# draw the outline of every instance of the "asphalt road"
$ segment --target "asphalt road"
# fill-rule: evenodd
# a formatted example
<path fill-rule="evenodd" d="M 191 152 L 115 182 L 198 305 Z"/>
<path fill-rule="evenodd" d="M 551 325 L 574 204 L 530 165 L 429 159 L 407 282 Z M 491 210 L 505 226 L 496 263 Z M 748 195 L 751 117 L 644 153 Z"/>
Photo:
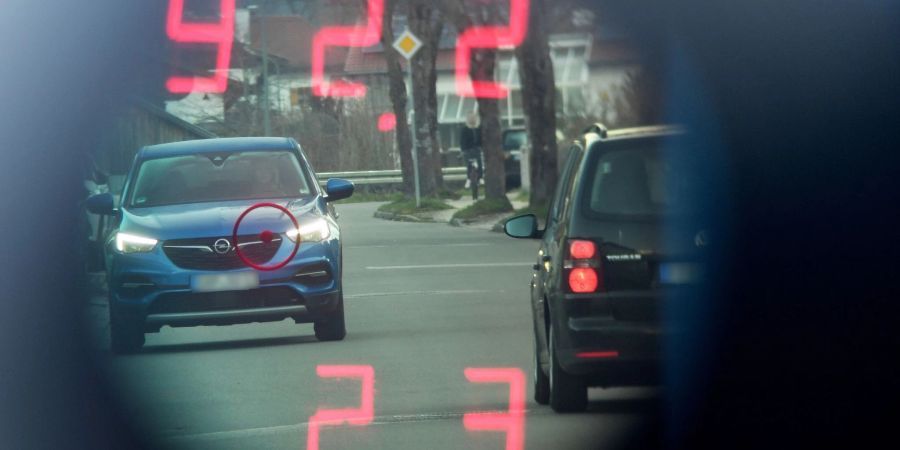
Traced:
<path fill-rule="evenodd" d="M 317 377 L 316 365 L 371 365 L 375 372 L 374 421 L 366 426 L 323 427 L 320 437 L 320 449 L 504 449 L 504 433 L 466 430 L 462 417 L 466 412 L 506 410 L 509 391 L 508 385 L 468 383 L 464 368 L 520 368 L 526 375 L 525 449 L 609 448 L 617 443 L 658 405 L 657 393 L 649 389 L 592 389 L 590 411 L 574 415 L 558 415 L 531 400 L 531 320 L 528 305 L 528 284 L 537 243 L 510 239 L 499 233 L 451 227 L 447 225 L 390 222 L 372 218 L 376 203 L 338 206 L 344 239 L 347 338 L 341 342 L 319 343 L 312 334 L 312 325 L 297 325 L 290 321 L 222 327 L 164 328 L 159 334 L 148 334 L 145 349 L 141 354 L 114 357 L 108 351 L 106 308 L 96 303 L 90 307 L 91 326 L 97 337 L 98 363 L 106 368 L 112 388 L 126 406 L 127 413 L 156 446 L 175 448 L 259 449 L 268 448 L 306 448 L 309 418 L 320 408 L 352 408 L 360 406 L 360 382 Z"/>

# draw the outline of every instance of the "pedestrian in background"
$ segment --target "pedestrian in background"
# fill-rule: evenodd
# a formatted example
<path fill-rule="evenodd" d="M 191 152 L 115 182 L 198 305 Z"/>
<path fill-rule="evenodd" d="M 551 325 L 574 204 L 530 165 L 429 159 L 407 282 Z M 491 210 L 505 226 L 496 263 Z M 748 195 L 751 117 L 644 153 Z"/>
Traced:
<path fill-rule="evenodd" d="M 477 164 L 478 176 L 479 182 L 482 182 L 483 174 L 483 159 L 481 143 L 481 130 L 478 115 L 474 110 L 467 115 L 465 126 L 461 128 L 460 142 L 460 146 L 463 156 L 466 160 L 475 159 Z M 470 180 L 466 180 L 465 188 L 470 188 Z"/>

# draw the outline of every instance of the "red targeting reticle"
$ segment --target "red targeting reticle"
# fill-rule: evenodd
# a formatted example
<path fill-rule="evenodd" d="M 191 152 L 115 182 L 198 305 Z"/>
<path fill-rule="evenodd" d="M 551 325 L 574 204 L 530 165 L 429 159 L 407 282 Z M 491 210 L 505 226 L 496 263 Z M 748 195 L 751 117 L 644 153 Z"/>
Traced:
<path fill-rule="evenodd" d="M 384 0 L 367 0 L 367 23 L 365 27 L 351 26 L 338 26 L 326 27 L 318 31 L 313 39 L 311 60 L 312 70 L 311 82 L 313 95 L 318 96 L 343 97 L 365 97 L 367 88 L 364 84 L 344 81 L 325 81 L 325 56 L 326 48 L 330 46 L 353 47 L 368 47 L 378 44 L 381 40 L 384 5 Z"/>
<path fill-rule="evenodd" d="M 300 244 L 300 238 L 299 233 L 294 241 L 294 247 L 290 255 L 283 261 L 277 264 L 267 266 L 257 264 L 249 260 L 241 251 L 238 239 L 238 233 L 239 227 L 244 218 L 251 212 L 257 209 L 266 207 L 270 208 L 274 208 L 285 214 L 291 221 L 295 229 L 299 229 L 298 221 L 288 209 L 280 205 L 273 203 L 258 203 L 245 210 L 237 219 L 234 226 L 232 236 L 232 241 L 237 255 L 242 262 L 248 266 L 261 271 L 271 271 L 279 269 L 288 264 L 294 257 L 298 251 Z M 276 234 L 270 230 L 263 230 L 258 237 L 265 243 L 270 243 Z"/>
<path fill-rule="evenodd" d="M 509 383 L 509 407 L 507 413 L 485 412 L 463 414 L 464 427 L 468 430 L 479 431 L 500 431 L 506 433 L 506 450 L 522 450 L 524 446 L 525 408 L 525 388 L 526 378 L 522 370 L 517 368 L 465 368 L 464 373 L 469 382 L 476 383 Z"/>
<path fill-rule="evenodd" d="M 319 450 L 319 440 L 320 428 L 326 426 L 339 426 L 346 423 L 355 426 L 364 426 L 372 423 L 374 416 L 374 388 L 375 376 L 373 367 L 368 365 L 319 365 L 316 369 L 317 375 L 322 378 L 346 378 L 359 379 L 361 383 L 361 399 L 359 408 L 323 409 L 318 409 L 314 415 L 308 421 L 307 450 Z"/>
<path fill-rule="evenodd" d="M 228 74 L 234 37 L 235 7 L 235 0 L 220 0 L 220 21 L 215 23 L 198 22 L 192 23 L 184 23 L 184 0 L 170 0 L 167 14 L 166 31 L 169 38 L 173 41 L 181 43 L 217 44 L 216 63 L 212 77 L 170 77 L 167 81 L 166 86 L 170 93 L 181 94 L 195 92 L 222 93 L 226 91 L 228 82 Z"/>
<path fill-rule="evenodd" d="M 388 132 L 394 130 L 396 126 L 396 117 L 394 113 L 390 112 L 385 112 L 380 115 L 378 119 L 378 130 L 381 132 Z"/>
<path fill-rule="evenodd" d="M 470 80 L 471 54 L 473 48 L 492 48 L 515 47 L 521 44 L 527 34 L 528 17 L 530 4 L 529 0 L 510 0 L 510 17 L 509 26 L 484 26 L 472 27 L 464 31 L 457 39 L 456 66 L 456 85 L 457 95 L 465 97 L 491 98 L 498 99 L 507 98 L 508 90 L 505 85 L 493 81 L 477 80 Z"/>

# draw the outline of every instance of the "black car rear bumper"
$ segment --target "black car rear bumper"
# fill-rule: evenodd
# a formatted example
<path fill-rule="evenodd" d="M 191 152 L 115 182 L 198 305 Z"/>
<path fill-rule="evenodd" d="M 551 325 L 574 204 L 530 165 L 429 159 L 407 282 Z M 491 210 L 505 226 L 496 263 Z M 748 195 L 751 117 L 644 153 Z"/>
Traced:
<path fill-rule="evenodd" d="M 569 294 L 562 297 L 564 313 L 560 322 L 556 322 L 559 331 L 556 352 L 560 364 L 565 371 L 573 374 L 596 378 L 598 384 L 611 384 L 620 385 L 656 383 L 658 379 L 658 367 L 661 354 L 662 331 L 657 311 L 661 296 L 654 292 L 629 292 L 620 294 L 580 295 Z"/>

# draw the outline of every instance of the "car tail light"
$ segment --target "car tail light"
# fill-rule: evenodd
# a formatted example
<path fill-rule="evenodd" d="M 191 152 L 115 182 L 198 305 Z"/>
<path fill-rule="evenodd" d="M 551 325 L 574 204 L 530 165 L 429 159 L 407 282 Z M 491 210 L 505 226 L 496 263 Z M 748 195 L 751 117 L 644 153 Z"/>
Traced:
<path fill-rule="evenodd" d="M 568 256 L 566 263 L 566 267 L 568 270 L 568 286 L 570 291 L 574 293 L 586 293 L 595 292 L 603 289 L 603 282 L 599 256 L 596 244 L 592 240 L 572 239 L 567 242 Z"/>
<path fill-rule="evenodd" d="M 576 358 L 615 358 L 619 356 L 619 351 L 601 351 L 581 352 L 575 354 Z"/>
<path fill-rule="evenodd" d="M 580 267 L 578 268 L 574 268 L 570 271 L 568 280 L 571 291 L 577 293 L 584 293 L 593 292 L 597 289 L 599 282 L 596 270 L 594 268 L 586 267 Z"/>
<path fill-rule="evenodd" d="M 594 257 L 596 253 L 596 246 L 593 241 L 581 240 L 571 240 L 569 243 L 569 251 L 571 259 L 590 259 Z"/>

